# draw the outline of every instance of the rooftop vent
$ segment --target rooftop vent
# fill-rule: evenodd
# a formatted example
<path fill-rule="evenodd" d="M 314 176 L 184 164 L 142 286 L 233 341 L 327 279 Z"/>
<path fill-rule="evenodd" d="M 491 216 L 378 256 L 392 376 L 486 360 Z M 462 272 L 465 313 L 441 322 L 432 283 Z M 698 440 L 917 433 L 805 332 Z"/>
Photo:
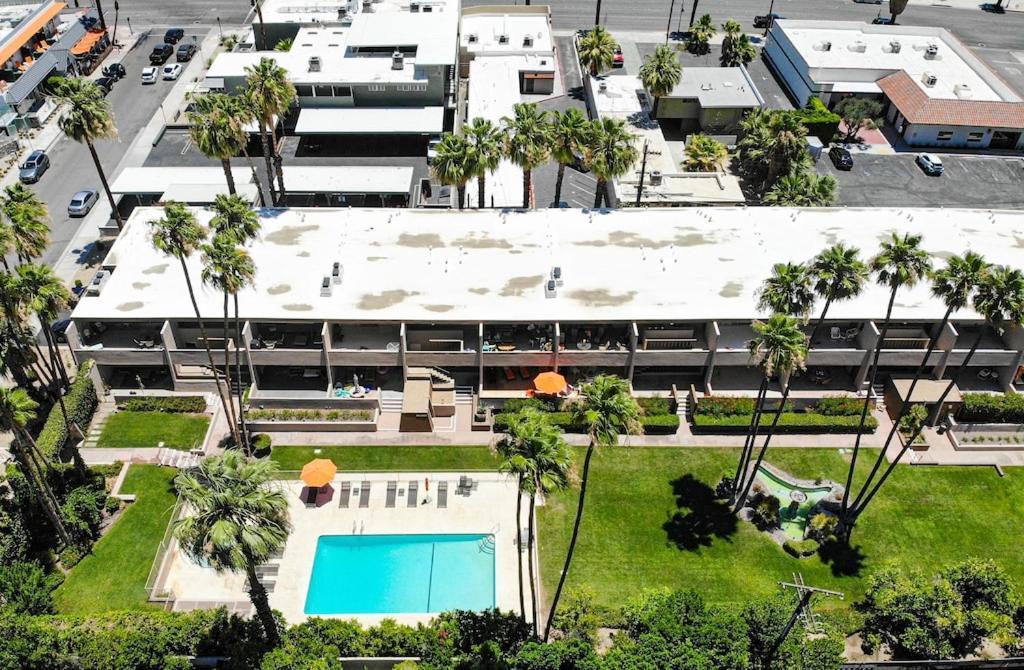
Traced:
<path fill-rule="evenodd" d="M 392 61 L 391 70 L 402 70 L 404 67 L 404 56 L 401 51 L 395 50 L 392 55 Z"/>
<path fill-rule="evenodd" d="M 337 11 L 337 16 L 340 20 L 341 19 L 345 18 L 347 14 L 347 9 L 344 7 L 339 7 Z"/>
<path fill-rule="evenodd" d="M 332 280 L 334 284 L 341 284 L 343 277 L 343 268 L 339 262 L 334 262 L 332 269 Z"/>
<path fill-rule="evenodd" d="M 608 87 L 607 82 L 603 81 L 602 80 L 599 84 L 598 88 L 600 93 L 606 93 Z"/>
<path fill-rule="evenodd" d="M 467 38 L 468 43 L 470 44 L 474 44 L 478 43 L 478 35 L 476 34 L 469 34 Z"/>
<path fill-rule="evenodd" d="M 554 266 L 551 270 L 550 276 L 551 280 L 554 280 L 557 286 L 562 286 L 564 282 L 562 274 L 562 270 L 560 266 Z"/>
<path fill-rule="evenodd" d="M 509 37 L 507 34 L 503 34 L 498 36 L 498 43 L 501 45 L 505 45 L 509 43 Z"/>
<path fill-rule="evenodd" d="M 96 273 L 86 289 L 86 296 L 98 296 L 106 283 L 109 280 L 111 272 L 105 270 L 101 270 Z"/>
<path fill-rule="evenodd" d="M 332 294 L 331 277 L 323 277 L 320 289 L 320 297 L 330 297 Z"/>
<path fill-rule="evenodd" d="M 898 40 L 894 40 L 889 42 L 888 51 L 895 54 L 901 52 L 901 44 Z"/>
<path fill-rule="evenodd" d="M 921 80 L 924 85 L 928 87 L 934 87 L 937 83 L 937 77 L 935 74 L 928 72 L 924 72 L 922 76 Z"/>
<path fill-rule="evenodd" d="M 321 58 L 318 56 L 311 56 L 308 60 L 308 72 L 321 72 Z"/>
<path fill-rule="evenodd" d="M 933 60 L 937 58 L 938 54 L 939 48 L 937 44 L 929 44 L 925 51 L 924 57 L 929 60 Z"/>
<path fill-rule="evenodd" d="M 954 86 L 954 93 L 957 98 L 964 99 L 968 99 L 972 98 L 973 94 L 972 90 L 968 84 L 961 83 Z"/>
<path fill-rule="evenodd" d="M 832 45 L 831 41 L 823 41 L 814 46 L 815 49 L 824 52 L 831 51 Z"/>
<path fill-rule="evenodd" d="M 865 41 L 857 40 L 848 46 L 849 51 L 859 53 L 865 53 L 867 48 Z"/>
<path fill-rule="evenodd" d="M 549 279 L 545 284 L 545 298 L 555 298 L 557 295 L 556 281 L 553 279 Z"/>
<path fill-rule="evenodd" d="M 410 5 L 410 12 L 414 13 L 418 13 L 420 10 L 420 3 L 418 2 L 411 2 Z"/>
<path fill-rule="evenodd" d="M 374 11 L 372 5 L 372 0 L 363 0 L 362 5 L 362 12 L 372 13 Z"/>
<path fill-rule="evenodd" d="M 532 47 L 534 42 L 533 37 L 530 35 L 525 35 L 523 38 L 523 46 L 526 47 Z"/>
<path fill-rule="evenodd" d="M 663 175 L 661 171 L 657 170 L 653 170 L 649 176 L 649 185 L 653 187 L 654 186 L 661 186 L 663 179 Z"/>

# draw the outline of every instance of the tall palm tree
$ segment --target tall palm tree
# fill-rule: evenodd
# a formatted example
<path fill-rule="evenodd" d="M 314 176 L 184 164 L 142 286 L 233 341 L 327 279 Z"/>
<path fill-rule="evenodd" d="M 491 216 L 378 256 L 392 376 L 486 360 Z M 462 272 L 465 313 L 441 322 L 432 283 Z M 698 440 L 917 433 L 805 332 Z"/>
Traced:
<path fill-rule="evenodd" d="M 287 499 L 283 489 L 275 485 L 275 464 L 266 460 L 248 460 L 238 452 L 228 451 L 222 455 L 205 458 L 196 469 L 182 472 L 175 478 L 175 488 L 187 505 L 187 514 L 174 523 L 173 532 L 185 553 L 195 561 L 211 566 L 217 572 L 244 572 L 247 578 L 249 595 L 270 646 L 280 645 L 280 630 L 268 602 L 266 590 L 259 580 L 256 569 L 284 546 L 290 531 Z"/>
<path fill-rule="evenodd" d="M 3 265 L 5 270 L 9 271 L 10 267 L 8 259 L 9 255 L 16 254 L 17 245 L 14 228 L 9 221 L 4 218 L 0 217 L 0 261 Z"/>
<path fill-rule="evenodd" d="M 25 264 L 17 268 L 17 280 L 21 290 L 25 306 L 39 318 L 42 333 L 47 344 L 52 369 L 57 373 L 64 388 L 68 387 L 70 383 L 63 361 L 60 359 L 59 350 L 50 328 L 51 323 L 58 317 L 60 312 L 68 307 L 70 293 L 61 280 L 55 276 L 49 266 L 34 264 Z"/>
<path fill-rule="evenodd" d="M 221 383 L 221 376 L 215 364 L 206 329 L 196 297 L 186 260 L 193 253 L 199 249 L 207 232 L 200 226 L 191 210 L 181 202 L 167 201 L 164 208 L 164 218 L 149 221 L 152 231 L 152 244 L 158 250 L 175 258 L 179 261 L 205 350 L 219 397 L 226 411 L 230 411 L 231 401 Z M 231 428 L 235 444 L 241 444 L 236 423 Z"/>
<path fill-rule="evenodd" d="M 523 209 L 529 209 L 532 203 L 532 171 L 549 159 L 551 132 L 546 112 L 540 111 L 535 103 L 517 103 L 514 108 L 514 116 L 510 118 L 506 117 L 502 119 L 505 129 L 506 153 L 510 160 L 523 170 Z"/>
<path fill-rule="evenodd" d="M 652 115 L 656 119 L 658 110 L 658 103 L 661 97 L 671 92 L 680 81 L 682 73 L 682 67 L 676 54 L 675 49 L 666 45 L 659 45 L 652 54 L 647 56 L 639 72 L 641 81 L 645 89 L 654 99 Z"/>
<path fill-rule="evenodd" d="M 207 93 L 193 98 L 196 113 L 202 114 L 213 113 L 220 113 L 231 118 L 241 131 L 242 141 L 239 150 L 246 162 L 251 172 L 253 183 L 256 184 L 260 205 L 265 207 L 268 201 L 264 193 L 263 182 L 248 151 L 249 134 L 247 129 L 258 125 L 255 111 L 246 96 L 242 95 L 235 96 L 218 93 Z M 274 176 L 267 174 L 268 181 L 272 180 Z"/>
<path fill-rule="evenodd" d="M 3 322 L 6 337 L 7 353 L 12 359 L 7 362 L 15 378 L 16 382 L 30 392 L 35 388 L 30 377 L 34 376 L 40 383 L 41 387 L 39 397 L 49 397 L 57 377 L 46 356 L 42 352 L 37 339 L 33 337 L 27 322 L 28 303 L 31 297 L 16 274 L 0 273 L 0 308 L 4 317 Z"/>
<path fill-rule="evenodd" d="M 123 227 L 123 221 L 114 199 L 101 163 L 95 148 L 95 142 L 104 139 L 116 139 L 117 131 L 110 102 L 105 98 L 102 91 L 93 81 L 80 77 L 69 77 L 61 81 L 57 88 L 57 100 L 65 109 L 60 118 L 58 124 L 63 133 L 72 140 L 85 144 L 88 148 L 118 227 Z"/>
<path fill-rule="evenodd" d="M 790 390 L 790 380 L 793 372 L 804 368 L 808 351 L 807 338 L 797 318 L 787 314 L 773 314 L 766 322 L 756 321 L 751 325 L 756 335 L 749 343 L 750 359 L 762 368 L 766 381 L 777 375 L 782 391 L 779 404 L 752 469 L 743 464 L 738 482 L 741 492 L 736 498 L 734 513 L 744 507 L 749 491 L 776 429 L 779 420 L 785 409 Z M 766 393 L 755 410 L 755 414 L 764 413 Z M 756 436 L 745 459 L 749 461 L 756 440 Z"/>
<path fill-rule="evenodd" d="M 504 150 L 502 130 L 487 119 L 477 117 L 463 127 L 463 134 L 466 138 L 474 155 L 474 175 L 478 181 L 478 208 L 485 208 L 485 178 L 496 169 L 502 158 Z"/>
<path fill-rule="evenodd" d="M 776 263 L 772 269 L 772 275 L 764 281 L 759 290 L 757 307 L 761 310 L 789 315 L 800 318 L 805 324 L 817 298 L 813 286 L 813 276 L 806 265 L 795 263 Z"/>
<path fill-rule="evenodd" d="M 716 172 L 723 167 L 729 155 L 727 147 L 722 143 L 707 135 L 701 133 L 689 136 L 685 149 L 685 157 L 683 164 L 685 170 L 703 172 Z"/>
<path fill-rule="evenodd" d="M 32 486 L 33 492 L 63 544 L 70 544 L 70 537 L 63 523 L 57 502 L 46 478 L 45 466 L 34 439 L 26 427 L 36 418 L 35 410 L 39 404 L 30 398 L 24 389 L 0 387 L 0 431 L 11 432 L 14 436 L 13 451 Z"/>
<path fill-rule="evenodd" d="M 552 156 L 558 163 L 554 203 L 556 207 L 561 201 L 561 195 L 564 176 L 566 166 L 579 160 L 587 149 L 591 127 L 590 123 L 586 116 L 580 109 L 573 107 L 561 112 L 551 112 L 551 134 L 550 143 Z"/>
<path fill-rule="evenodd" d="M 721 51 L 720 61 L 721 67 L 735 67 L 748 64 L 756 57 L 757 53 L 747 34 L 743 30 L 741 24 L 730 18 L 722 26 L 724 34 Z"/>
<path fill-rule="evenodd" d="M 247 134 L 243 126 L 232 112 L 234 104 L 227 94 L 207 94 L 195 98 L 195 109 L 186 114 L 190 127 L 190 139 L 205 156 L 219 160 L 224 171 L 229 193 L 234 196 L 237 192 L 231 168 L 231 158 L 239 154 L 247 143 Z"/>
<path fill-rule="evenodd" d="M 710 49 L 710 40 L 713 38 L 717 31 L 710 15 L 704 14 L 690 27 L 689 36 L 687 43 L 687 49 L 692 53 L 699 55 L 707 54 Z"/>
<path fill-rule="evenodd" d="M 973 303 L 975 311 L 984 316 L 987 325 L 993 328 L 997 334 L 1002 335 L 1007 326 L 1015 328 L 1024 327 L 1024 272 L 1004 266 L 998 266 L 989 269 L 980 279 L 976 287 Z M 926 422 L 921 422 L 864 500 L 853 507 L 854 521 L 861 515 L 887 480 L 894 468 L 917 438 Z M 981 328 L 956 375 L 945 388 L 936 405 L 936 416 L 941 412 L 941 408 L 946 398 L 952 389 L 963 382 L 968 370 L 968 366 L 984 335 L 984 329 Z"/>
<path fill-rule="evenodd" d="M 807 171 L 799 171 L 781 176 L 768 190 L 762 199 L 762 203 L 769 206 L 798 207 L 825 207 L 834 205 L 837 200 L 837 194 L 838 182 L 830 175 L 820 175 Z"/>
<path fill-rule="evenodd" d="M 276 122 L 287 113 L 296 98 L 295 86 L 288 79 L 287 71 L 271 58 L 263 57 L 256 66 L 246 66 L 246 87 L 244 95 L 254 112 L 259 125 L 265 161 L 268 172 L 268 180 L 271 184 L 271 195 L 277 205 L 286 194 L 283 178 L 282 162 L 278 149 L 276 130 Z M 276 196 L 273 192 L 273 181 L 276 173 L 278 189 Z"/>
<path fill-rule="evenodd" d="M 856 435 L 841 506 L 840 518 L 846 521 L 849 504 L 849 497 L 864 428 L 877 375 L 879 356 L 889 328 L 893 308 L 897 293 L 901 287 L 911 287 L 927 276 L 931 269 L 931 262 L 928 253 L 920 247 L 922 236 L 908 233 L 902 236 L 892 232 L 889 240 L 882 242 L 878 255 L 871 260 L 871 270 L 875 273 L 877 284 L 889 287 L 890 293 L 886 313 L 874 351 L 868 381 L 866 386 L 859 427 Z"/>
<path fill-rule="evenodd" d="M 466 184 L 475 171 L 475 154 L 465 137 L 449 133 L 445 135 L 435 148 L 436 154 L 431 162 L 430 171 L 434 178 L 442 184 L 456 187 L 458 202 L 458 209 L 464 209 L 466 199 L 465 194 Z"/>
<path fill-rule="evenodd" d="M 585 426 L 589 440 L 580 481 L 580 491 L 573 529 L 564 564 L 554 596 L 545 627 L 544 640 L 548 640 L 563 588 L 570 569 L 583 515 L 592 456 L 597 446 L 615 446 L 619 434 L 635 435 L 641 432 L 641 410 L 632 396 L 629 382 L 614 375 L 598 375 L 589 383 L 583 385 L 580 390 L 580 397 L 571 407 L 573 423 Z"/>
<path fill-rule="evenodd" d="M 902 421 L 911 406 L 911 401 L 916 385 L 928 366 L 932 354 L 953 313 L 965 307 L 970 303 L 972 295 L 989 273 L 990 266 L 981 255 L 969 251 L 962 257 L 953 255 L 949 258 L 945 268 L 931 273 L 932 284 L 931 293 L 945 304 L 946 311 L 931 335 L 927 349 L 912 379 L 906 395 L 906 400 L 902 404 L 876 460 L 868 476 L 861 486 L 860 492 L 851 507 L 855 518 L 862 498 L 870 486 L 886 456 L 887 451 Z M 905 449 L 912 443 L 906 442 Z"/>
<path fill-rule="evenodd" d="M 0 209 L 7 221 L 9 245 L 20 263 L 32 261 L 40 257 L 48 246 L 49 240 L 50 217 L 46 206 L 34 192 L 20 183 L 15 183 L 4 188 L 3 195 L 0 199 Z M 6 258 L 8 249 L 0 248 Z M 5 257 L 4 264 L 7 268 L 7 262 Z"/>
<path fill-rule="evenodd" d="M 819 253 L 811 262 L 810 270 L 814 280 L 814 290 L 818 297 L 824 299 L 824 305 L 809 338 L 809 344 L 813 347 L 815 337 L 825 322 L 829 310 L 833 302 L 851 299 L 860 294 L 869 275 L 868 267 L 859 259 L 860 250 L 855 247 L 849 247 L 842 243 L 837 243 Z"/>
<path fill-rule="evenodd" d="M 594 207 L 599 208 L 603 199 L 607 198 L 607 182 L 626 174 L 632 167 L 640 155 L 635 143 L 637 137 L 627 129 L 625 119 L 606 118 L 592 121 L 591 144 L 588 154 L 590 166 L 594 172 L 596 182 Z"/>
<path fill-rule="evenodd" d="M 579 39 L 578 52 L 581 63 L 587 70 L 592 77 L 596 77 L 602 72 L 611 68 L 614 62 L 615 51 L 619 44 L 603 26 L 596 26 Z"/>

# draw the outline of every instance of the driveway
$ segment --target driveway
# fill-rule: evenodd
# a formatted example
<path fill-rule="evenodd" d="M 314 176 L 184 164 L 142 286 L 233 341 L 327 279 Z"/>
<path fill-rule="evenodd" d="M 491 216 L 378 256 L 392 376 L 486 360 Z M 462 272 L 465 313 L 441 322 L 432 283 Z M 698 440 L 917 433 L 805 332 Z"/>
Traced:
<path fill-rule="evenodd" d="M 839 205 L 851 206 L 1007 208 L 1024 208 L 1024 159 L 1012 158 L 941 155 L 946 173 L 937 177 L 926 176 L 916 164 L 914 154 L 882 155 L 855 155 L 855 165 L 851 171 L 837 171 L 824 152 L 817 165 L 818 173 L 834 175 L 839 184 Z"/>

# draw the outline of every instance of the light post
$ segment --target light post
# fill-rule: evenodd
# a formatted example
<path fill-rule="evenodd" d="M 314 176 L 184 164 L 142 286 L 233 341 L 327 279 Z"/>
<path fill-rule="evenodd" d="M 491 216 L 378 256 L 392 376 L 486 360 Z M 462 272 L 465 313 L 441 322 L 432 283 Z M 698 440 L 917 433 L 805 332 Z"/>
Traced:
<path fill-rule="evenodd" d="M 671 31 L 671 20 L 674 10 L 675 0 L 671 0 L 670 9 L 668 16 L 667 27 L 666 25 L 665 44 L 667 45 L 669 40 L 669 36 Z"/>
<path fill-rule="evenodd" d="M 219 36 L 222 41 L 223 39 L 223 34 L 220 16 L 216 17 L 216 21 L 218 26 Z"/>
<path fill-rule="evenodd" d="M 766 24 L 763 36 L 766 38 L 771 27 L 773 23 L 773 19 L 772 15 L 774 3 L 774 0 L 770 0 L 770 4 L 767 17 L 766 18 Z"/>
<path fill-rule="evenodd" d="M 130 21 L 130 17 L 126 17 L 126 22 L 128 26 L 130 32 L 130 36 L 133 35 L 133 32 Z"/>

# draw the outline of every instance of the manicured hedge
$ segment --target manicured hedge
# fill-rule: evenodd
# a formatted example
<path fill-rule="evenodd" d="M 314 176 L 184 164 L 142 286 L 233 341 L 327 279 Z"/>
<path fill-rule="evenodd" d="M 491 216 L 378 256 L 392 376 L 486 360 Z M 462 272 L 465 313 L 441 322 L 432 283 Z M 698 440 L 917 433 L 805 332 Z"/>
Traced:
<path fill-rule="evenodd" d="M 644 434 L 674 434 L 678 429 L 680 422 L 679 417 L 673 414 L 663 415 L 643 416 L 641 420 Z M 579 434 L 587 432 L 584 426 L 573 423 L 571 412 L 550 412 L 545 414 L 549 422 L 561 428 L 565 433 Z M 494 416 L 494 432 L 506 432 L 510 414 L 502 413 Z"/>
<path fill-rule="evenodd" d="M 755 399 L 750 397 L 722 396 L 709 396 L 699 398 L 693 411 L 694 415 L 699 415 L 719 417 L 737 415 L 751 415 L 755 410 Z"/>
<path fill-rule="evenodd" d="M 669 415 L 673 414 L 671 407 L 671 402 L 669 398 L 663 397 L 640 397 L 635 399 L 639 406 L 643 411 L 645 416 L 654 416 Z"/>
<path fill-rule="evenodd" d="M 981 393 L 963 393 L 963 405 L 957 417 L 962 422 L 997 423 L 1024 423 L 1024 394 L 1008 393 L 997 395 Z"/>
<path fill-rule="evenodd" d="M 812 96 L 808 101 L 804 108 L 794 112 L 808 131 L 808 136 L 816 136 L 826 145 L 831 142 L 837 131 L 841 120 L 840 116 L 830 111 L 819 98 Z"/>
<path fill-rule="evenodd" d="M 817 413 L 833 416 L 859 416 L 862 412 L 864 401 L 858 398 L 846 396 L 827 396 L 818 400 L 815 404 L 815 409 Z"/>
<path fill-rule="evenodd" d="M 93 361 L 88 361 L 79 367 L 77 375 L 64 399 L 70 421 L 77 424 L 84 433 L 88 427 L 97 405 L 97 396 L 89 373 Z M 55 403 L 51 409 L 44 426 L 36 440 L 39 449 L 46 457 L 55 461 L 59 461 L 61 451 L 69 437 L 65 420 L 59 403 Z"/>
<path fill-rule="evenodd" d="M 372 421 L 374 416 L 373 410 L 313 410 L 291 409 L 253 409 L 246 412 L 247 419 L 254 421 L 273 420 L 282 421 Z"/>
<path fill-rule="evenodd" d="M 788 412 L 781 415 L 776 429 L 777 433 L 856 433 L 860 420 L 860 416 L 833 416 L 810 412 Z M 736 415 L 717 417 L 696 414 L 693 418 L 694 432 L 713 433 L 744 433 L 749 427 L 751 415 Z M 865 433 L 873 433 L 878 426 L 877 419 L 868 415 L 865 422 Z M 774 415 L 766 414 L 763 418 L 758 432 L 766 432 L 774 419 Z"/>
<path fill-rule="evenodd" d="M 163 397 L 133 397 L 126 400 L 119 405 L 119 409 L 126 411 L 145 412 L 186 413 L 203 413 L 206 409 L 206 399 L 201 396 L 167 396 Z"/>
<path fill-rule="evenodd" d="M 799 558 L 813 556 L 819 549 L 820 545 L 815 539 L 806 539 L 801 541 L 791 540 L 786 540 L 783 545 L 783 549 L 792 556 Z"/>

